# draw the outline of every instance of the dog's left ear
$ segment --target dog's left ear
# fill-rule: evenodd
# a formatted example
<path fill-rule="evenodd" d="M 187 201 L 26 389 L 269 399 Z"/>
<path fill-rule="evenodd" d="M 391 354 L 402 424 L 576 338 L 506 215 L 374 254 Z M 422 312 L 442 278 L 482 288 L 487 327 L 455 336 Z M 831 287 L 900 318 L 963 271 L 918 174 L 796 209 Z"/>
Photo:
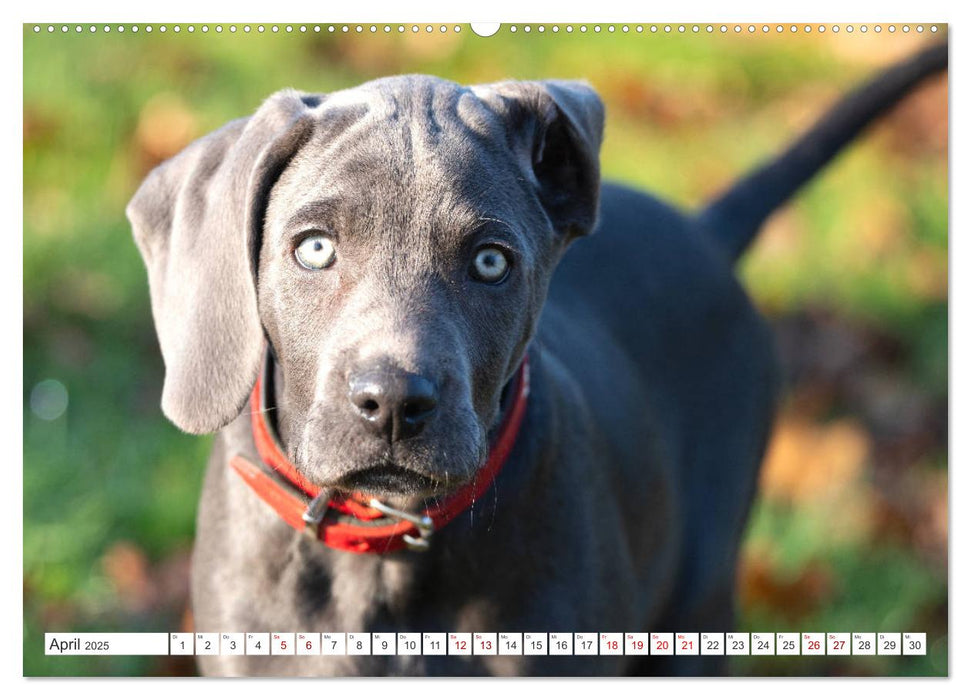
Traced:
<path fill-rule="evenodd" d="M 587 83 L 575 81 L 542 81 L 538 82 L 506 82 L 474 87 L 472 91 L 510 123 L 511 145 L 529 156 L 529 164 L 539 196 L 555 229 L 570 238 L 590 233 L 596 223 L 600 188 L 599 152 L 603 137 L 604 119 L 604 106 L 597 94 Z"/>

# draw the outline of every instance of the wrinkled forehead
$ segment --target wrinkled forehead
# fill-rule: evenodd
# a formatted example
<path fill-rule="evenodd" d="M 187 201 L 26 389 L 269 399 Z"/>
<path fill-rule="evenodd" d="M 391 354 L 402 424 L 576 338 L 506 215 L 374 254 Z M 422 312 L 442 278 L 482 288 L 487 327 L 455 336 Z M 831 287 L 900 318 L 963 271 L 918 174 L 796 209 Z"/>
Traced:
<path fill-rule="evenodd" d="M 474 228 L 481 220 L 509 221 L 512 217 L 522 219 L 523 201 L 532 197 L 520 158 L 511 145 L 506 123 L 481 100 L 474 90 L 450 83 L 416 76 L 381 80 L 324 97 L 316 108 L 317 128 L 289 165 L 274 188 L 269 216 L 278 221 L 299 212 L 319 210 L 322 215 L 400 229 Z"/>
<path fill-rule="evenodd" d="M 416 147 L 434 147 L 439 141 L 462 136 L 487 143 L 504 140 L 506 125 L 483 98 L 492 93 L 484 86 L 465 87 L 433 76 L 413 75 L 378 79 L 356 87 L 332 93 L 321 98 L 318 108 L 322 122 L 333 121 L 336 117 L 340 128 L 348 132 L 380 127 L 392 134 L 397 133 Z"/>

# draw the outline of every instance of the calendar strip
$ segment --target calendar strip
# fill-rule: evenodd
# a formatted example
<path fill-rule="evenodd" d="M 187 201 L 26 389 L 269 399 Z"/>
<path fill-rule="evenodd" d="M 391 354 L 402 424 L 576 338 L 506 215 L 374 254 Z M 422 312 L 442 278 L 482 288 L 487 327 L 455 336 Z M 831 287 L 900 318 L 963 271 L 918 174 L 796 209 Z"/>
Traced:
<path fill-rule="evenodd" d="M 269 633 L 180 633 L 45 633 L 45 653 L 50 656 L 109 655 L 175 655 L 198 656 L 213 655 L 320 656 L 426 656 L 553 655 L 576 656 L 592 655 L 657 656 L 707 655 L 726 656 L 904 656 L 926 655 L 926 633 L 827 633 L 817 632 L 641 633 L 575 632 L 379 633 L 283 632 Z"/>

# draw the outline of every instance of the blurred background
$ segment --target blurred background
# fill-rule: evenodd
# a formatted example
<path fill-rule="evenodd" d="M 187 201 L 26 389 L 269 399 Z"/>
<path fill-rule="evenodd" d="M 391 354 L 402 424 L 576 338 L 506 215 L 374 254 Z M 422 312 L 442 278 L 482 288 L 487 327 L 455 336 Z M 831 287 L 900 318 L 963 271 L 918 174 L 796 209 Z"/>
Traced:
<path fill-rule="evenodd" d="M 44 657 L 44 631 L 175 631 L 191 628 L 186 583 L 196 507 L 210 439 L 183 435 L 163 418 L 159 407 L 163 368 L 151 320 L 146 276 L 122 210 L 147 171 L 197 137 L 255 109 L 264 97 L 284 86 L 322 93 L 393 73 L 429 72 L 467 84 L 509 78 L 585 77 L 608 105 L 603 175 L 648 189 L 686 208 L 696 206 L 796 136 L 852 85 L 937 37 L 913 32 L 797 32 L 684 34 L 602 28 L 600 34 L 503 27 L 496 36 L 434 31 L 335 30 L 229 31 L 130 31 L 35 32 L 24 27 L 24 671 L 26 675 L 193 674 L 185 657 Z M 935 675 L 947 674 L 948 156 L 947 77 L 933 78 L 849 150 L 770 222 L 740 268 L 746 285 L 774 327 L 787 385 L 738 570 L 740 629 L 752 631 L 926 631 L 929 655 L 914 657 L 737 657 L 731 666 L 736 674 Z"/>

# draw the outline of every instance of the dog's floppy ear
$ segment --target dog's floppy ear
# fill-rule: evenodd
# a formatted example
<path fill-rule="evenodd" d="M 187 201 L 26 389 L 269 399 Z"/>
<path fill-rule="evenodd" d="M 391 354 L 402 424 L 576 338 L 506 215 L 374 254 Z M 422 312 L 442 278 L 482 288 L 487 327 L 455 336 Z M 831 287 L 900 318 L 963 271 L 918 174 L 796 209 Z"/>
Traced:
<path fill-rule="evenodd" d="M 574 81 L 543 81 L 539 82 L 506 82 L 474 87 L 473 91 L 510 122 L 514 148 L 526 149 L 539 196 L 556 230 L 572 237 L 589 233 L 596 223 L 600 186 L 599 152 L 603 136 L 604 120 L 604 106 L 595 91 L 587 83 Z"/>
<path fill-rule="evenodd" d="M 274 182 L 313 129 L 311 109 L 320 99 L 287 90 L 272 95 L 252 117 L 235 121 L 188 146 L 183 152 L 155 168 L 146 178 L 125 210 L 148 271 L 153 315 L 166 370 L 162 401 L 163 412 L 180 428 L 191 433 L 212 432 L 231 422 L 240 412 L 255 381 L 260 366 L 263 332 L 257 309 L 255 275 L 267 197 Z"/>

